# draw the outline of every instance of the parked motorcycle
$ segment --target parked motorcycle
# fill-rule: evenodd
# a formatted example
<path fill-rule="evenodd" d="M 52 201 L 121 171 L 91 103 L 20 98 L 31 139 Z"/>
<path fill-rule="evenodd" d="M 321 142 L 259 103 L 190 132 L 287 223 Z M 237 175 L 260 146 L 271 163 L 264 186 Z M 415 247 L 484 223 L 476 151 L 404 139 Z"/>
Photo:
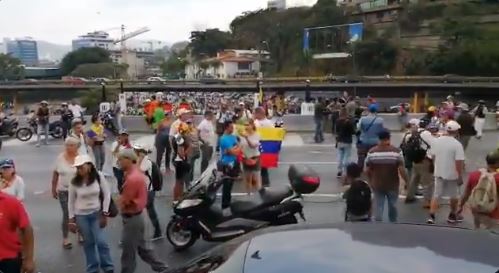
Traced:
<path fill-rule="evenodd" d="M 217 171 L 217 163 L 212 163 L 178 203 L 174 207 L 174 213 L 166 229 L 166 237 L 178 252 L 189 248 L 197 241 L 200 236 L 207 241 L 226 241 L 263 227 L 298 223 L 297 215 L 305 220 L 302 203 L 302 194 L 312 193 L 320 186 L 320 179 L 316 172 L 308 167 L 299 167 L 291 165 L 287 174 L 291 185 L 280 188 L 264 188 L 257 193 L 242 200 L 233 201 L 231 205 L 232 216 L 224 216 L 221 209 L 214 205 L 216 198 L 216 194 L 222 183 L 221 174 Z"/>
<path fill-rule="evenodd" d="M 6 136 L 13 137 L 15 134 L 19 125 L 17 118 L 13 117 L 12 113 L 11 115 L 7 116 L 1 118 L 0 123 L 0 136 Z"/>
<path fill-rule="evenodd" d="M 116 136 L 120 133 L 119 132 L 115 125 L 114 118 L 113 114 L 111 112 L 107 112 L 105 113 L 101 113 L 100 115 L 102 123 L 105 129 L 109 130 L 112 133 Z"/>
<path fill-rule="evenodd" d="M 17 139 L 24 142 L 29 141 L 36 133 L 38 129 L 38 126 L 36 121 L 37 120 L 32 118 L 28 120 L 28 126 L 22 127 L 18 129 L 17 130 L 15 134 Z M 49 135 L 53 137 L 54 138 L 59 139 L 63 137 L 63 124 L 61 120 L 56 121 L 52 122 L 49 125 Z"/>

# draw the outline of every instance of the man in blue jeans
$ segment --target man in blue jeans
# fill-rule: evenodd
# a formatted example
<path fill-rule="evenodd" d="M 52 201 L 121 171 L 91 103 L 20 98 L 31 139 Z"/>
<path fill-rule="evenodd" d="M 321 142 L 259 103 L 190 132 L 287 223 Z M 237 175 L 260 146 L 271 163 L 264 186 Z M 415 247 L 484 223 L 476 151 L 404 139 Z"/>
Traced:
<path fill-rule="evenodd" d="M 391 145 L 390 140 L 391 136 L 389 131 L 383 130 L 378 134 L 379 140 L 378 144 L 369 150 L 365 160 L 367 173 L 369 182 L 374 194 L 375 214 L 375 221 L 382 221 L 384 209 L 385 199 L 388 203 L 388 213 L 390 222 L 396 222 L 398 215 L 396 205 L 398 199 L 400 182 L 399 177 L 402 177 L 405 181 L 409 181 L 407 173 L 405 169 L 403 156 L 401 150 Z"/>
<path fill-rule="evenodd" d="M 371 148 L 377 145 L 379 140 L 378 135 L 380 132 L 384 130 L 383 119 L 377 115 L 378 109 L 378 104 L 370 104 L 368 107 L 369 114 L 361 118 L 360 119 L 357 125 L 357 131 L 360 133 L 357 146 L 358 162 L 358 166 L 364 166 L 365 159 L 368 152 Z"/>
<path fill-rule="evenodd" d="M 314 114 L 315 130 L 315 134 L 314 139 L 316 143 L 321 143 L 324 141 L 323 130 L 324 118 L 326 114 L 326 110 L 327 110 L 324 102 L 322 98 L 320 97 L 319 97 L 316 104 L 315 103 Z"/>

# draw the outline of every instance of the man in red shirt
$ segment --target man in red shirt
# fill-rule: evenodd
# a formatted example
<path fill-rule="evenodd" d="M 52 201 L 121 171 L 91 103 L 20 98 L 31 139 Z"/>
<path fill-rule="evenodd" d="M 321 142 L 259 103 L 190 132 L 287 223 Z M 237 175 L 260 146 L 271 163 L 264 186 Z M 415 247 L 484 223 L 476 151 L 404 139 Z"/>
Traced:
<path fill-rule="evenodd" d="M 136 266 L 136 256 L 137 252 L 142 260 L 149 264 L 154 272 L 165 272 L 168 268 L 163 262 L 158 260 L 152 249 L 146 244 L 145 235 L 145 223 L 143 213 L 147 203 L 147 198 L 146 179 L 145 175 L 141 172 L 136 164 L 138 157 L 133 149 L 124 149 L 118 152 L 119 165 L 125 173 L 124 178 L 124 182 L 119 203 L 123 220 L 122 243 L 122 253 L 121 257 L 122 273 L 131 273 L 135 272 Z"/>
<path fill-rule="evenodd" d="M 0 191 L 0 272 L 11 273 L 30 273 L 34 272 L 34 260 L 33 256 L 34 250 L 34 240 L 33 231 L 26 211 L 22 203 L 15 198 Z"/>
<path fill-rule="evenodd" d="M 486 227 L 486 229 L 495 229 L 499 228 L 499 204 L 498 202 L 496 209 L 489 214 L 485 214 L 476 212 L 472 212 L 474 219 L 474 224 L 476 229 L 479 229 L 482 225 Z M 459 213 L 461 213 L 473 190 L 479 182 L 481 175 L 481 171 L 478 170 L 470 174 L 466 188 L 460 203 Z M 499 172 L 496 171 L 499 169 L 499 151 L 495 151 L 495 152 L 488 154 L 486 158 L 487 166 L 487 172 L 491 173 L 495 173 L 495 179 L 497 191 L 496 193 L 499 201 Z"/>

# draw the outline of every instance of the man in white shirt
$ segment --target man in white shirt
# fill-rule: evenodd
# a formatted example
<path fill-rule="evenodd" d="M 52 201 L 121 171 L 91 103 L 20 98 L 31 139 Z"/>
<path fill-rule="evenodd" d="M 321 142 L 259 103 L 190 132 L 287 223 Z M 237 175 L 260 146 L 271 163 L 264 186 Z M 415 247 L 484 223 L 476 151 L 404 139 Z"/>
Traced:
<path fill-rule="evenodd" d="M 213 155 L 214 148 L 216 144 L 216 138 L 215 129 L 213 124 L 213 120 L 214 114 L 210 111 L 205 111 L 204 118 L 201 123 L 197 127 L 199 135 L 199 139 L 201 143 L 201 173 L 205 171 L 208 166 L 211 159 Z"/>
<path fill-rule="evenodd" d="M 434 140 L 431 151 L 434 164 L 435 188 L 433 197 L 430 208 L 430 216 L 427 222 L 429 224 L 435 224 L 435 215 L 438 209 L 439 198 L 443 196 L 450 196 L 450 201 L 451 211 L 447 220 L 450 224 L 462 221 L 462 217 L 457 214 L 458 202 L 460 195 L 460 187 L 463 183 L 464 167 L 465 156 L 464 149 L 461 143 L 456 139 L 460 126 L 457 122 L 450 120 L 445 125 L 446 133 L 438 138 Z"/>
<path fill-rule="evenodd" d="M 82 119 L 83 117 L 83 110 L 80 105 L 76 104 L 75 100 L 74 102 L 73 100 L 70 105 L 69 104 L 68 109 L 72 112 L 73 116 L 74 119 L 78 118 Z"/>

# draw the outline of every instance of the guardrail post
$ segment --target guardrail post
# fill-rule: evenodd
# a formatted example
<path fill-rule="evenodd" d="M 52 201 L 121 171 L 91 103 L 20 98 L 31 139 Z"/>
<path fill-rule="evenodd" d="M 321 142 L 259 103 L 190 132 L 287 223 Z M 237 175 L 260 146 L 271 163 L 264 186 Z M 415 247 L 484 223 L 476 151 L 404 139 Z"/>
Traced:
<path fill-rule="evenodd" d="M 123 94 L 124 92 L 124 86 L 123 81 L 120 81 L 120 93 Z"/>
<path fill-rule="evenodd" d="M 419 95 L 417 91 L 415 93 L 414 91 L 413 102 L 412 113 L 417 113 L 420 107 L 419 100 Z"/>

